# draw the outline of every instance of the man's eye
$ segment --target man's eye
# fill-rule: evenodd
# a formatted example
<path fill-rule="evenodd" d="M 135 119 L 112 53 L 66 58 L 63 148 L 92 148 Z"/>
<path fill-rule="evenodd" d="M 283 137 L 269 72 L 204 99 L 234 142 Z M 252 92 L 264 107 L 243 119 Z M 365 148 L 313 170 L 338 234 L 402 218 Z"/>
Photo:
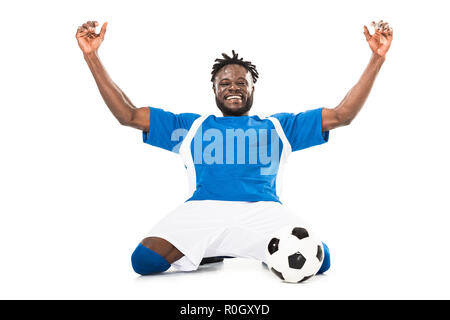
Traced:
<path fill-rule="evenodd" d="M 240 82 L 240 83 L 237 84 L 241 86 L 245 85 L 245 83 L 244 82 Z"/>

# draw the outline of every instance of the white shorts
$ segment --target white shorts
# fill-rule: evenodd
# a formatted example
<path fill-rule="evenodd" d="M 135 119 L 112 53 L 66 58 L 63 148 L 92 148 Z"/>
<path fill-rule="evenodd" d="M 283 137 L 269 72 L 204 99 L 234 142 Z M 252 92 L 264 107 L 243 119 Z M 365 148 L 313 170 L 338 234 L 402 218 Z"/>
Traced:
<path fill-rule="evenodd" d="M 271 234 L 284 226 L 291 224 L 307 227 L 298 217 L 289 211 L 281 203 L 270 201 L 248 202 L 234 201 L 196 200 L 183 203 L 167 215 L 152 228 L 146 237 L 159 237 L 168 241 L 184 254 L 182 258 L 176 261 L 171 266 L 180 271 L 189 271 L 196 270 L 204 257 L 225 256 L 249 258 L 265 261 L 265 249 L 270 239 Z"/>

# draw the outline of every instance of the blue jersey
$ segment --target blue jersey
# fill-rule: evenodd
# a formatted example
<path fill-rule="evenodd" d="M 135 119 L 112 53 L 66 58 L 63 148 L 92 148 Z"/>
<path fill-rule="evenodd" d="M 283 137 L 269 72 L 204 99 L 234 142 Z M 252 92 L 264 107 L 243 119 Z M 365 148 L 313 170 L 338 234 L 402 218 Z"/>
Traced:
<path fill-rule="evenodd" d="M 263 118 L 256 116 L 220 117 L 190 113 L 175 114 L 158 108 L 150 107 L 150 121 L 149 132 L 143 132 L 143 142 L 171 151 L 181 155 L 188 173 L 190 189 L 188 201 L 193 200 L 261 201 L 280 201 L 282 169 L 287 158 L 291 152 L 328 142 L 329 131 L 322 132 L 322 108 L 316 109 L 296 114 L 288 113 L 279 113 Z"/>

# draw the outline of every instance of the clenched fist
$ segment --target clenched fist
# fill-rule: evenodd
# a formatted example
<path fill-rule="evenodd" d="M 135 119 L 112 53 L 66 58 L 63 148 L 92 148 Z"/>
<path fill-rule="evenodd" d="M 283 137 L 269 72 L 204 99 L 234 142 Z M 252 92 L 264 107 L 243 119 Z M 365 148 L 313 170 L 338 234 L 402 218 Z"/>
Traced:
<path fill-rule="evenodd" d="M 89 21 L 78 27 L 76 34 L 76 38 L 79 46 L 85 55 L 97 51 L 104 38 L 106 31 L 107 25 L 106 21 L 102 26 L 99 34 L 96 34 L 95 29 L 99 25 L 97 21 Z"/>

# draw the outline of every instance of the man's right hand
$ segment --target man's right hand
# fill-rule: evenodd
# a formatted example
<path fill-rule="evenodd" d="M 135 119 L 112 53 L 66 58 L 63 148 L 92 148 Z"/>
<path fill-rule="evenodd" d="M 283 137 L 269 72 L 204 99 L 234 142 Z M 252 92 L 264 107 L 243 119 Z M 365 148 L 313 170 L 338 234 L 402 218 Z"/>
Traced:
<path fill-rule="evenodd" d="M 80 48 L 84 54 L 95 53 L 98 49 L 104 38 L 106 32 L 107 22 L 105 22 L 102 26 L 99 34 L 96 34 L 95 29 L 99 25 L 97 21 L 89 21 L 80 26 L 79 26 L 76 33 L 76 37 L 78 44 Z"/>
<path fill-rule="evenodd" d="M 103 40 L 106 31 L 107 23 L 106 21 L 101 28 L 100 33 L 96 35 L 95 28 L 99 25 L 97 21 L 88 21 L 78 28 L 76 36 L 79 46 L 84 54 L 84 58 L 88 65 L 93 75 L 99 90 L 106 104 L 120 124 L 128 126 L 148 132 L 150 123 L 150 108 L 146 107 L 136 108 L 121 89 L 112 81 L 102 64 L 97 54 L 97 51 Z"/>

